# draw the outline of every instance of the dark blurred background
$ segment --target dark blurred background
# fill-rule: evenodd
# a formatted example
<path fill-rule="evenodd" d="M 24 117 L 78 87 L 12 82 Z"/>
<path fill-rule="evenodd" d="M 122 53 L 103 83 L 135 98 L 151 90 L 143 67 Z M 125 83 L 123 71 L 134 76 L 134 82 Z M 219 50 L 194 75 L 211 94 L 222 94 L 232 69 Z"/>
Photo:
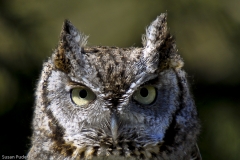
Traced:
<path fill-rule="evenodd" d="M 240 154 L 240 41 L 240 0 L 182 0 L 176 1 L 170 0 L 166 1 L 148 0 L 128 0 L 114 1 L 106 0 L 96 1 L 92 0 L 70 1 L 63 0 L 55 1 L 0 0 L 0 128 L 0 155 L 25 155 L 29 148 L 31 132 L 31 123 L 34 100 L 34 92 L 36 84 L 43 63 L 57 45 L 60 31 L 64 19 L 68 18 L 81 31 L 90 36 L 88 45 L 103 45 L 125 47 L 134 46 L 141 47 L 141 36 L 145 31 L 145 27 L 161 13 L 168 11 L 168 26 L 171 32 L 176 38 L 178 49 L 185 61 L 185 69 L 189 76 L 189 80 L 192 85 L 192 91 L 196 101 L 202 125 L 202 130 L 199 139 L 199 146 L 204 160 L 240 160 Z"/>

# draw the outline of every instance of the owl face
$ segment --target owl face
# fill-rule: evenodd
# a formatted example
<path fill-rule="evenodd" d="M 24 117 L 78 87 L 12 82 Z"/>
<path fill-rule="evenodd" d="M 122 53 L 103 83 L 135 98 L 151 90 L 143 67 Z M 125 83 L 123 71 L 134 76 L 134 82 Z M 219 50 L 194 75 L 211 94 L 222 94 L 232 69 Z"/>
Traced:
<path fill-rule="evenodd" d="M 90 67 L 78 69 L 74 69 L 72 73 L 67 74 L 58 70 L 53 70 L 48 81 L 48 89 L 49 93 L 47 96 L 50 102 L 49 109 L 60 125 L 64 126 L 64 140 L 80 147 L 89 145 L 113 147 L 123 143 L 131 143 L 128 145 L 138 145 L 142 147 L 145 145 L 156 145 L 163 142 L 164 134 L 172 120 L 172 114 L 177 110 L 176 103 L 179 97 L 179 89 L 176 76 L 174 70 L 170 69 L 160 73 L 146 73 L 144 65 L 139 63 L 142 50 L 134 48 L 126 51 L 116 48 L 94 48 L 95 53 L 89 52 L 90 50 L 85 51 L 86 59 L 89 63 Z M 132 60 L 126 56 L 135 56 Z M 76 139 L 73 141 L 70 139 Z"/>
<path fill-rule="evenodd" d="M 167 32 L 166 21 L 166 15 L 162 14 L 149 26 L 143 39 L 144 48 L 140 48 L 96 47 L 86 48 L 86 39 L 69 21 L 65 21 L 61 35 L 59 45 L 49 60 L 45 63 L 42 75 L 36 94 L 37 99 L 36 104 L 34 125 L 35 129 L 34 136 L 39 138 L 39 134 L 44 139 L 43 150 L 47 150 L 52 157 L 60 157 L 94 159 L 108 158 L 113 159 L 117 158 L 122 159 L 130 158 L 131 159 L 170 158 L 178 157 L 182 150 L 187 154 L 191 153 L 192 147 L 195 145 L 199 127 L 194 103 L 189 93 L 184 71 L 181 70 L 183 63 L 177 52 L 173 37 Z M 37 147 L 33 145 L 31 152 Z"/>

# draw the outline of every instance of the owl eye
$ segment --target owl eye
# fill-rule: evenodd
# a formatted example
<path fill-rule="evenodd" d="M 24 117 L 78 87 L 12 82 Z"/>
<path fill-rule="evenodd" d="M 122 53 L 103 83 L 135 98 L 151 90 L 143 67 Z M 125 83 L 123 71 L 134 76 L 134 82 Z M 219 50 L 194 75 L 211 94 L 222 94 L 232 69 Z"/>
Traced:
<path fill-rule="evenodd" d="M 82 87 L 78 88 L 72 89 L 71 94 L 71 98 L 74 103 L 80 106 L 86 105 L 87 104 L 93 101 L 96 97 L 94 93 L 89 89 L 86 87 Z"/>
<path fill-rule="evenodd" d="M 136 91 L 135 91 L 133 95 L 133 99 L 142 104 L 150 104 L 155 100 L 156 96 L 156 90 L 153 86 L 149 85 L 146 85 L 140 88 Z"/>

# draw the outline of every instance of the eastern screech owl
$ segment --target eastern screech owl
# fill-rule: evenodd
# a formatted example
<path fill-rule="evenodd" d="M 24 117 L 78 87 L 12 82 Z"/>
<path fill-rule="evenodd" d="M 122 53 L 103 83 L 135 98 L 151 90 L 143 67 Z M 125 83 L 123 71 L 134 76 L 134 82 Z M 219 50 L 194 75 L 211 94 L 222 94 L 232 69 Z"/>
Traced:
<path fill-rule="evenodd" d="M 122 160 L 149 159 L 180 160 L 201 159 L 196 141 L 200 126 L 194 101 L 189 91 L 189 86 L 186 77 L 186 73 L 182 70 L 183 62 L 182 58 L 178 55 L 174 39 L 167 30 L 166 14 L 161 14 L 156 20 L 151 23 L 142 39 L 143 43 L 143 48 L 124 48 L 100 46 L 94 47 L 86 47 L 87 37 L 81 34 L 67 19 L 64 23 L 61 33 L 59 45 L 50 58 L 44 64 L 35 94 L 36 98 L 33 125 L 32 146 L 28 154 L 28 159 L 62 159 L 66 160 L 75 159 L 93 159 Z"/>

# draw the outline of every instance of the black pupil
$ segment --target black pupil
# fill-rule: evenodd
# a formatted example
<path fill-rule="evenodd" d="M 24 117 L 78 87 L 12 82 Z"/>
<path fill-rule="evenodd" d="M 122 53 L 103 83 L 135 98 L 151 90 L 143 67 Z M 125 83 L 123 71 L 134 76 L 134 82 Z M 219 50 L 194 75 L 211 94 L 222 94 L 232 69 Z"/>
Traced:
<path fill-rule="evenodd" d="M 79 96 L 82 98 L 86 98 L 87 94 L 87 91 L 84 89 L 83 89 L 79 92 Z"/>
<path fill-rule="evenodd" d="M 148 90 L 145 88 L 141 88 L 140 93 L 141 96 L 143 97 L 147 97 L 148 95 Z"/>

